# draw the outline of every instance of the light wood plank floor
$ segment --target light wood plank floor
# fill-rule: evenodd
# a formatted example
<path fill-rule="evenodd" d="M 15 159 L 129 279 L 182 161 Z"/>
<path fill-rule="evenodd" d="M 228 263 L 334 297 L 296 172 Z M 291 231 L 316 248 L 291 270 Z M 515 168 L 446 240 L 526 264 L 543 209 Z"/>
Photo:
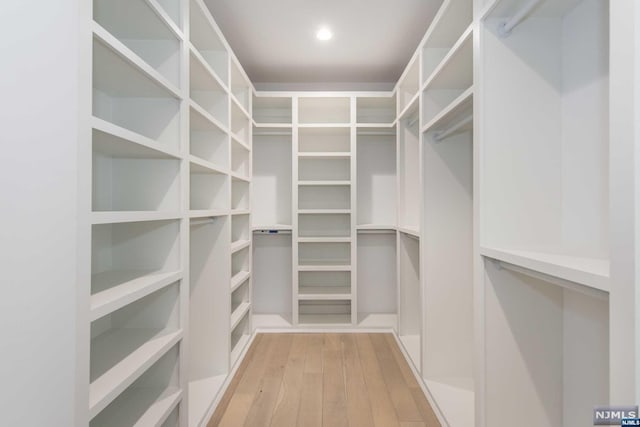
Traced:
<path fill-rule="evenodd" d="M 300 426 L 349 427 L 441 427 L 437 419 L 391 334 L 329 334 L 317 333 L 313 334 L 258 334 L 207 427 L 270 426 L 277 427 Z"/>

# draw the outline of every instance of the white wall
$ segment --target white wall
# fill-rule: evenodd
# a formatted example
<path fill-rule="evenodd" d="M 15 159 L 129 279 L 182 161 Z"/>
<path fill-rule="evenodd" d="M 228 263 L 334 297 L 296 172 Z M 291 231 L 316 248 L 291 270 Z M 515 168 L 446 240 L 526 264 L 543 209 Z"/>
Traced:
<path fill-rule="evenodd" d="M 74 426 L 76 329 L 77 221 L 77 191 L 79 52 L 79 16 L 82 1 L 46 2 L 34 0 L 1 3 L 0 50 L 2 54 L 0 83 L 1 163 L 0 220 L 0 264 L 3 295 L 0 299 L 0 323 L 2 327 L 0 375 L 3 385 L 0 395 L 3 426 Z"/>

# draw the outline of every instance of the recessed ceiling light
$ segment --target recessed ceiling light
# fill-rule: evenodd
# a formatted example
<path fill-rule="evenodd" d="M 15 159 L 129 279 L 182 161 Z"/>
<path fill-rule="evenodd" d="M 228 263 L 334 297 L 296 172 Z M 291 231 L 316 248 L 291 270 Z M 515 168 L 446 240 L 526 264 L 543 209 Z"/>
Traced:
<path fill-rule="evenodd" d="M 318 40 L 322 41 L 326 41 L 330 40 L 333 36 L 333 34 L 329 28 L 327 27 L 322 27 L 317 31 L 316 36 Z"/>

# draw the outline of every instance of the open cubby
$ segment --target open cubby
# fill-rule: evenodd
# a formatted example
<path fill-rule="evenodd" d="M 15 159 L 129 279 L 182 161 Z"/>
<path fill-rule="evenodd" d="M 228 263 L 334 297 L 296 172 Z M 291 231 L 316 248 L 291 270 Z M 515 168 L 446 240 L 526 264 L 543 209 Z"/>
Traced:
<path fill-rule="evenodd" d="M 250 157 L 250 152 L 243 146 L 233 141 L 232 146 L 232 153 L 231 157 L 232 167 L 232 172 L 246 178 L 250 177 L 251 170 Z"/>
<path fill-rule="evenodd" d="M 178 405 L 167 417 L 166 420 L 162 423 L 160 427 L 179 427 L 180 425 L 180 410 Z"/>
<path fill-rule="evenodd" d="M 175 24 L 179 29 L 183 29 L 182 15 L 182 4 L 181 0 L 155 0 L 157 4 L 161 5 L 161 8 L 168 16 L 174 25 Z"/>
<path fill-rule="evenodd" d="M 300 271 L 298 274 L 298 293 L 300 298 L 303 298 L 312 296 L 321 298 L 330 295 L 343 295 L 350 298 L 351 292 L 351 272 L 347 271 Z"/>
<path fill-rule="evenodd" d="M 232 179 L 232 206 L 231 206 L 233 210 L 248 210 L 250 207 L 249 196 L 249 182 L 237 179 Z"/>
<path fill-rule="evenodd" d="M 92 192 L 92 211 L 179 211 L 179 181 L 180 160 L 174 159 L 154 158 L 153 152 L 141 152 L 138 156 L 131 152 L 122 153 L 104 141 L 103 134 L 94 129 L 93 134 Z"/>
<path fill-rule="evenodd" d="M 231 275 L 234 276 L 242 272 L 250 272 L 250 248 L 246 247 L 239 251 L 232 254 L 231 263 Z"/>
<path fill-rule="evenodd" d="M 222 173 L 217 173 L 212 171 L 205 173 L 199 169 L 192 171 L 190 175 L 190 210 L 225 210 L 229 208 L 228 203 L 229 198 L 228 193 L 228 176 Z"/>
<path fill-rule="evenodd" d="M 249 342 L 251 334 L 250 323 L 250 312 L 247 312 L 242 318 L 237 325 L 231 332 L 230 337 L 231 349 L 231 364 L 233 365 L 238 359 L 241 353 Z"/>
<path fill-rule="evenodd" d="M 447 56 L 456 43 L 471 24 L 473 17 L 473 2 L 470 0 L 444 2 L 438 17 L 437 16 L 432 25 L 422 49 L 422 81 L 426 82 Z"/>
<path fill-rule="evenodd" d="M 176 407 L 182 396 L 179 379 L 179 358 L 177 345 L 156 362 L 143 374 L 128 387 L 112 402 L 95 417 L 90 422 L 89 427 L 101 427 L 147 425 L 158 425 Z"/>
<path fill-rule="evenodd" d="M 252 303 L 254 315 L 275 315 L 283 317 L 290 322 L 292 306 L 292 234 L 254 234 L 253 239 L 252 271 L 253 275 L 252 285 L 253 299 Z"/>
<path fill-rule="evenodd" d="M 422 353 L 422 299 L 420 271 L 420 243 L 418 239 L 410 235 L 398 233 L 398 262 L 399 294 L 399 314 L 398 335 L 417 371 L 422 371 L 421 357 Z"/>
<path fill-rule="evenodd" d="M 298 173 L 300 181 L 350 181 L 350 159 L 335 159 L 325 158 L 321 159 L 309 158 L 300 158 L 298 161 Z"/>
<path fill-rule="evenodd" d="M 252 199 L 253 205 L 252 220 L 254 225 L 265 226 L 281 224 L 286 225 L 292 225 L 292 139 L 290 131 L 273 134 L 264 134 L 254 135 L 254 143 L 252 149 L 252 164 L 253 168 L 252 183 Z"/>
<path fill-rule="evenodd" d="M 397 112 L 399 116 L 418 93 L 420 86 L 419 66 L 417 57 L 414 57 L 411 63 L 407 67 L 404 74 L 397 87 Z"/>
<path fill-rule="evenodd" d="M 136 133 L 152 140 L 161 147 L 172 150 L 177 150 L 179 146 L 180 134 L 180 102 L 173 94 L 150 78 L 130 62 L 109 47 L 102 41 L 94 36 L 93 43 L 93 102 L 92 111 L 94 116 L 113 124 Z"/>
<path fill-rule="evenodd" d="M 298 132 L 298 148 L 299 152 L 351 152 L 350 143 L 350 128 L 300 128 Z"/>
<path fill-rule="evenodd" d="M 231 85 L 230 83 L 231 92 L 240 105 L 248 112 L 250 112 L 250 105 L 252 93 L 252 87 L 241 70 L 236 61 L 231 61 Z"/>
<path fill-rule="evenodd" d="M 387 96 L 385 97 L 358 97 L 356 100 L 356 122 L 359 124 L 390 124 L 394 122 L 396 117 L 396 96 Z"/>
<path fill-rule="evenodd" d="M 250 302 L 250 286 L 249 288 L 250 279 L 246 279 L 242 284 L 231 293 L 231 314 L 233 319 L 234 314 L 245 308 Z"/>
<path fill-rule="evenodd" d="M 349 265 L 351 262 L 351 250 L 350 243 L 337 243 L 315 242 L 311 243 L 308 242 L 304 243 L 299 243 L 298 251 L 299 265 Z"/>
<path fill-rule="evenodd" d="M 229 248 L 230 235 L 229 216 L 221 216 L 206 222 L 198 220 L 190 225 L 190 274 L 189 303 L 189 345 L 188 358 L 189 404 L 189 424 L 193 425 L 202 421 L 213 399 L 220 389 L 229 368 L 228 319 L 230 314 L 227 301 L 230 276 L 229 265 L 230 261 Z"/>
<path fill-rule="evenodd" d="M 525 418 L 530 425 L 579 426 L 592 424 L 593 407 L 609 404 L 609 299 L 590 296 L 549 283 L 540 279 L 498 268 L 492 261 L 485 261 L 485 329 L 486 403 L 487 425 L 499 427 L 511 425 L 508 420 L 515 416 Z"/>
<path fill-rule="evenodd" d="M 93 0 L 93 16 L 94 20 L 171 83 L 177 87 L 180 87 L 180 42 L 173 31 L 159 16 L 149 2 L 142 0 Z"/>
<path fill-rule="evenodd" d="M 254 96 L 252 108 L 253 112 L 253 118 L 257 124 L 292 124 L 292 97 Z"/>
<path fill-rule="evenodd" d="M 189 69 L 190 74 L 189 85 L 189 96 L 194 102 L 221 124 L 226 125 L 229 116 L 228 105 L 228 96 L 224 88 L 218 80 L 211 74 L 207 68 L 193 52 L 191 51 Z"/>
<path fill-rule="evenodd" d="M 358 234 L 357 239 L 357 261 L 358 271 L 357 279 L 358 313 L 360 319 L 372 314 L 398 314 L 396 250 L 396 232 L 388 232 L 390 233 Z"/>
<path fill-rule="evenodd" d="M 301 97 L 299 100 L 299 124 L 316 124 L 320 123 L 343 124 L 349 124 L 351 121 L 350 102 L 350 98 L 346 97 Z"/>
<path fill-rule="evenodd" d="M 500 23 L 524 6 L 525 1 L 500 1 L 481 26 L 485 58 L 482 62 L 482 133 L 484 148 L 481 165 L 483 245 L 508 251 L 517 250 L 546 254 L 551 258 L 564 255 L 575 257 L 585 270 L 608 261 L 609 252 L 609 1 L 584 0 L 567 2 L 544 2 L 505 37 L 499 34 Z M 608 263 L 603 272 L 608 277 Z"/>
<path fill-rule="evenodd" d="M 92 385 L 91 402 L 98 400 L 97 407 L 110 403 L 115 397 L 112 391 L 122 384 L 126 384 L 134 381 L 147 360 L 158 358 L 168 350 L 167 346 L 175 344 L 179 330 L 179 282 L 155 292 L 91 323 L 90 364 L 90 381 Z M 100 399 L 92 394 L 99 393 Z"/>
<path fill-rule="evenodd" d="M 299 221 L 298 225 L 300 237 L 349 237 L 351 233 L 350 214 L 304 214 L 299 216 Z"/>
<path fill-rule="evenodd" d="M 307 324 L 311 325 L 316 324 L 351 324 L 351 301 L 347 299 L 344 300 L 330 300 L 326 301 L 314 300 L 303 300 L 298 302 L 299 323 L 304 325 Z"/>
<path fill-rule="evenodd" d="M 245 145 L 249 147 L 251 144 L 251 133 L 252 127 L 250 119 L 245 115 L 243 111 L 234 104 L 232 104 L 231 109 L 231 131 L 233 136 L 240 142 Z"/>
<path fill-rule="evenodd" d="M 350 209 L 350 186 L 326 185 L 319 186 L 299 186 L 298 191 L 298 209 Z"/>
<path fill-rule="evenodd" d="M 396 142 L 395 132 L 387 135 L 383 134 L 370 134 L 365 132 L 357 135 L 357 154 L 356 158 L 357 178 L 357 224 L 388 225 L 396 225 L 397 209 Z"/>
<path fill-rule="evenodd" d="M 251 234 L 250 226 L 249 221 L 249 215 L 234 215 L 232 218 L 232 229 L 231 240 L 232 242 L 241 241 L 246 241 L 250 240 Z"/>
<path fill-rule="evenodd" d="M 131 279 L 161 272 L 171 272 L 180 270 L 179 245 L 179 221 L 152 221 L 150 222 L 134 222 L 118 224 L 109 224 L 93 225 L 92 230 L 92 286 L 91 293 L 95 294 L 120 285 Z"/>
<path fill-rule="evenodd" d="M 427 124 L 430 122 L 455 101 L 466 91 L 472 87 L 473 83 L 473 40 L 471 31 L 467 31 L 456 46 L 454 50 L 450 52 L 447 58 L 435 72 L 428 81 L 422 99 L 422 115 L 423 123 Z"/>
<path fill-rule="evenodd" d="M 189 39 L 191 43 L 210 67 L 225 85 L 228 85 L 229 75 L 229 55 L 222 41 L 222 36 L 217 30 L 214 22 L 208 10 L 201 8 L 199 1 L 191 0 L 189 6 L 190 15 L 189 24 Z"/>
<path fill-rule="evenodd" d="M 221 170 L 229 170 L 229 138 L 227 134 L 219 125 L 212 122 L 195 109 L 190 107 L 189 114 L 189 134 L 190 154 L 208 162 Z"/>
<path fill-rule="evenodd" d="M 399 138 L 398 154 L 399 168 L 399 203 L 400 205 L 398 222 L 400 227 L 419 232 L 421 191 L 420 148 L 420 136 L 418 120 L 414 118 L 401 121 L 398 126 Z"/>

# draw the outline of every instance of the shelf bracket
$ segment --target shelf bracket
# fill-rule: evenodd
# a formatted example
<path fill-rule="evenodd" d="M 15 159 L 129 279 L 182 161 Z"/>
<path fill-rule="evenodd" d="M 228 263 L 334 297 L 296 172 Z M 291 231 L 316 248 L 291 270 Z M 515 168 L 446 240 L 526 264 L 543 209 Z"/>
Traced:
<path fill-rule="evenodd" d="M 601 300 L 608 301 L 609 293 L 598 289 L 561 278 L 543 273 L 523 267 L 512 264 L 499 260 L 489 258 L 498 270 L 509 270 L 509 271 L 525 275 L 566 289 L 572 291 L 578 292 L 591 297 Z"/>
<path fill-rule="evenodd" d="M 542 0 L 529 0 L 523 7 L 510 18 L 499 23 L 497 30 L 499 36 L 504 38 L 510 35 L 512 30 L 530 14 L 536 6 L 542 2 Z"/>
<path fill-rule="evenodd" d="M 469 115 L 462 120 L 458 122 L 446 129 L 442 131 L 435 132 L 433 137 L 436 142 L 440 142 L 443 140 L 456 133 L 465 126 L 473 122 L 473 115 Z"/>

